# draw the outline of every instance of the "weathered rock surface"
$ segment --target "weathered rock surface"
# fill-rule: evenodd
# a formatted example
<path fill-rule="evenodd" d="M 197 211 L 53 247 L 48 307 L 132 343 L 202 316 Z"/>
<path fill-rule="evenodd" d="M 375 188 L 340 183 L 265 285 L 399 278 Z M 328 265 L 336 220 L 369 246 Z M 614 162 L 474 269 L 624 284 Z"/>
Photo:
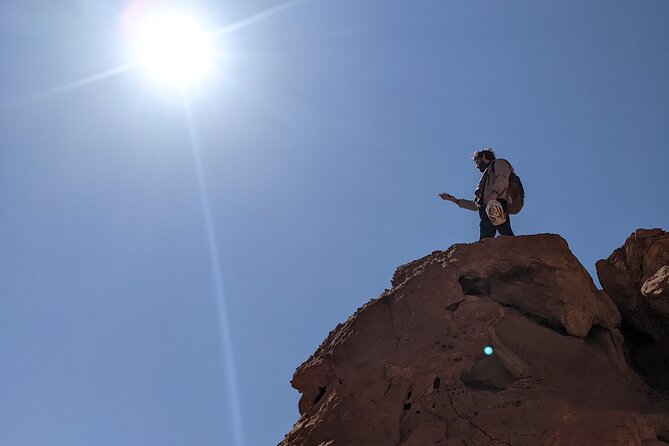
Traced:
<path fill-rule="evenodd" d="M 644 282 L 641 291 L 644 296 L 650 298 L 669 298 L 669 265 L 664 265 L 654 275 Z"/>
<path fill-rule="evenodd" d="M 301 417 L 280 445 L 287 446 L 399 445 L 404 446 L 450 445 L 669 445 L 669 402 L 626 363 L 620 312 L 606 292 L 597 290 L 586 270 L 571 253 L 566 242 L 559 235 L 547 235 L 502 237 L 471 244 L 459 244 L 399 267 L 392 280 L 393 288 L 359 308 L 345 323 L 337 326 L 311 357 L 297 369 L 291 384 L 302 393 L 299 408 Z M 482 352 L 487 345 L 495 349 L 489 357 Z"/>
<path fill-rule="evenodd" d="M 646 230 L 641 229 L 634 232 L 625 242 L 623 246 L 615 250 L 608 259 L 596 262 L 597 273 L 601 284 L 620 310 L 623 323 L 621 328 L 626 339 L 628 360 L 641 372 L 646 375 L 653 386 L 669 388 L 669 233 L 659 229 Z"/>

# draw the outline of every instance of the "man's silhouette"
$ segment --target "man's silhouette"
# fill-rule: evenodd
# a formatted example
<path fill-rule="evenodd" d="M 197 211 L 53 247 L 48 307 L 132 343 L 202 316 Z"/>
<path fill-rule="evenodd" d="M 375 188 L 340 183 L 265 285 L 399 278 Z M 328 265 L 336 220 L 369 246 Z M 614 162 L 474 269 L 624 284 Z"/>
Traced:
<path fill-rule="evenodd" d="M 447 193 L 438 194 L 443 200 L 452 201 L 461 208 L 479 212 L 480 218 L 480 240 L 495 237 L 497 231 L 502 235 L 514 235 L 511 227 L 508 209 L 508 194 L 509 176 L 513 170 L 510 164 L 504 159 L 496 159 L 494 151 L 490 148 L 485 148 L 475 152 L 472 157 L 482 175 L 476 188 L 474 200 L 458 199 Z M 501 205 L 507 220 L 498 226 L 494 226 L 486 212 L 486 206 L 493 200 L 497 200 Z"/>

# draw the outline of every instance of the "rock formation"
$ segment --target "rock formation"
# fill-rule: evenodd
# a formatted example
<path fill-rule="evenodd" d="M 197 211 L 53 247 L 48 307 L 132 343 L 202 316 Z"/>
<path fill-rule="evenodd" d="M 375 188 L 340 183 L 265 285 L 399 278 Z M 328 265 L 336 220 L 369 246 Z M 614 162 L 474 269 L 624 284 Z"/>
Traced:
<path fill-rule="evenodd" d="M 622 247 L 615 250 L 609 258 L 596 262 L 597 274 L 603 287 L 618 307 L 622 315 L 622 322 L 621 330 L 627 341 L 627 348 L 628 359 L 634 368 L 647 377 L 654 387 L 669 388 L 669 233 L 658 229 L 652 230 L 638 230 L 629 237 Z"/>
<path fill-rule="evenodd" d="M 470 244 L 459 244 L 399 267 L 392 278 L 392 288 L 364 305 L 343 324 L 339 324 L 295 374 L 291 383 L 302 395 L 299 406 L 301 417 L 279 445 L 290 446 L 569 445 L 669 445 L 669 398 L 656 378 L 642 375 L 649 365 L 638 365 L 639 347 L 630 347 L 624 335 L 629 325 L 635 343 L 644 333 L 661 346 L 667 341 L 666 318 L 658 323 L 652 316 L 666 313 L 669 254 L 666 232 L 642 232 L 597 267 L 606 291 L 597 290 L 590 276 L 570 251 L 566 241 L 556 235 L 501 237 Z M 644 313 L 639 316 L 634 312 L 642 306 Z"/>

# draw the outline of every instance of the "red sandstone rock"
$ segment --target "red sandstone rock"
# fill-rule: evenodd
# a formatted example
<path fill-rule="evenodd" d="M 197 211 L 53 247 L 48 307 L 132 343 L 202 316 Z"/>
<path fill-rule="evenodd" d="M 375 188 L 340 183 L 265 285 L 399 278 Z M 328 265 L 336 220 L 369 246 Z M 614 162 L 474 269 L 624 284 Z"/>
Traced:
<path fill-rule="evenodd" d="M 604 289 L 610 296 L 621 312 L 623 324 L 622 331 L 628 341 L 627 351 L 630 362 L 649 378 L 651 384 L 657 387 L 669 387 L 669 233 L 659 229 L 648 230 L 639 229 L 628 238 L 622 247 L 615 250 L 608 259 L 596 262 L 597 274 Z"/>
<path fill-rule="evenodd" d="M 664 265 L 652 276 L 644 282 L 641 291 L 643 295 L 649 298 L 669 298 L 669 265 Z"/>
<path fill-rule="evenodd" d="M 502 237 L 471 244 L 460 244 L 399 267 L 392 280 L 393 288 L 364 305 L 344 323 L 334 329 L 311 357 L 297 369 L 291 384 L 303 394 L 299 406 L 301 417 L 280 445 L 285 446 L 346 446 L 509 445 L 650 445 L 669 440 L 669 401 L 660 400 L 625 360 L 620 313 L 606 293 L 597 290 L 589 276 L 560 236 L 547 235 Z M 486 345 L 495 349 L 489 357 L 482 351 Z"/>

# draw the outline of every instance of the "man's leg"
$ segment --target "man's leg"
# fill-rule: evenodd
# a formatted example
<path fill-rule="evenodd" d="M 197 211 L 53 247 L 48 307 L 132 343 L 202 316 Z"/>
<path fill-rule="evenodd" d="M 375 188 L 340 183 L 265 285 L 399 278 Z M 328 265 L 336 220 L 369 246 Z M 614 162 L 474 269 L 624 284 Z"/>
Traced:
<path fill-rule="evenodd" d="M 502 206 L 506 216 L 506 222 L 494 228 L 502 235 L 513 236 L 514 234 L 512 228 L 511 229 L 510 216 L 508 210 L 508 204 L 506 200 L 500 199 L 499 201 Z"/>
<path fill-rule="evenodd" d="M 482 240 L 485 238 L 491 238 L 495 236 L 496 230 L 495 226 L 493 226 L 489 219 L 486 212 L 484 208 L 479 209 L 480 219 L 480 239 L 478 240 Z"/>

